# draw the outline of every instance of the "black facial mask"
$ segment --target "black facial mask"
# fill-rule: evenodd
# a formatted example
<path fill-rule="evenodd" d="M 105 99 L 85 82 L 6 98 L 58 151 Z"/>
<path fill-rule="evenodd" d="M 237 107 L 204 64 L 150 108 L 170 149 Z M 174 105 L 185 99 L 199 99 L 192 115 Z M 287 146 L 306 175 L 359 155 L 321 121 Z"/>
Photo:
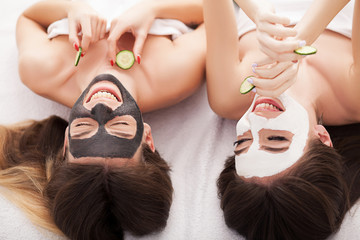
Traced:
<path fill-rule="evenodd" d="M 73 107 L 70 113 L 69 125 L 69 129 L 73 120 L 77 118 L 91 118 L 98 122 L 99 126 L 97 133 L 90 138 L 82 139 L 72 139 L 69 132 L 69 140 L 70 152 L 75 158 L 84 157 L 108 157 L 129 158 L 133 157 L 142 140 L 144 127 L 141 113 L 138 106 L 133 98 L 120 82 L 119 80 L 112 75 L 108 74 L 104 74 L 96 76 L 83 92 Z M 101 103 L 96 104 L 90 111 L 83 106 L 85 96 L 89 91 L 92 86 L 96 83 L 105 80 L 114 83 L 119 89 L 121 93 L 123 101 L 122 105 L 114 110 Z M 125 115 L 130 115 L 137 121 L 137 126 L 136 133 L 133 139 L 120 138 L 108 133 L 105 128 L 105 124 L 110 120 L 118 116 L 122 116 Z"/>

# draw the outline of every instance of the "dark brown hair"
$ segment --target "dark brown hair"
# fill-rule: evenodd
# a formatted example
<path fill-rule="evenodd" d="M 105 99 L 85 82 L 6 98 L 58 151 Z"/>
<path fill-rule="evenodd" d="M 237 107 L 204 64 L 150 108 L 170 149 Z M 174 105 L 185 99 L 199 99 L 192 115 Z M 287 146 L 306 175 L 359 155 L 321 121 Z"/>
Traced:
<path fill-rule="evenodd" d="M 292 168 L 285 176 L 279 177 L 269 184 L 264 184 L 245 181 L 236 174 L 235 167 L 235 156 L 229 157 L 218 180 L 218 192 L 221 199 L 221 207 L 224 212 L 224 217 L 227 225 L 248 239 L 317 239 L 326 239 L 329 235 L 338 230 L 346 212 L 349 208 L 349 188 L 355 176 L 345 178 L 349 169 L 344 166 L 343 158 L 335 149 L 322 144 L 320 140 L 314 138 L 309 145 L 309 149 L 299 160 L 296 167 Z M 360 196 L 358 193 L 351 198 L 356 199 Z"/>
<path fill-rule="evenodd" d="M 161 230 L 166 224 L 172 200 L 172 186 L 169 174 L 169 167 L 156 150 L 154 153 L 146 144 L 142 146 L 142 161 L 135 166 L 115 167 L 103 165 L 85 165 L 67 163 L 63 156 L 63 142 L 67 122 L 55 115 L 42 121 L 33 121 L 27 124 L 11 127 L 1 127 L 1 135 L 5 136 L 0 154 L 0 178 L 7 179 L 16 174 L 8 184 L 1 184 L 26 197 L 23 202 L 30 202 L 36 198 L 38 203 L 26 206 L 28 212 L 38 215 L 34 222 L 50 230 L 55 231 L 50 225 L 54 222 L 59 229 L 72 240 L 81 239 L 123 239 L 123 231 L 128 231 L 135 235 L 142 235 Z M 22 184 L 27 186 L 18 191 L 19 176 L 23 176 Z M 36 213 L 37 206 L 42 207 L 42 213 Z"/>

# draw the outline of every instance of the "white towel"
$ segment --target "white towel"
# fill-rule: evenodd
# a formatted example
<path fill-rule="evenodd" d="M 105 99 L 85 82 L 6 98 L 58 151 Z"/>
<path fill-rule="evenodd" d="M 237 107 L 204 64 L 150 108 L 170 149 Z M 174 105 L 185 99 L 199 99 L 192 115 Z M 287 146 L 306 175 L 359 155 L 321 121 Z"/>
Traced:
<path fill-rule="evenodd" d="M 110 30 L 111 22 L 114 18 L 120 15 L 128 9 L 134 5 L 140 0 L 122 0 L 118 1 L 114 0 L 104 0 L 100 1 L 96 0 L 83 0 L 83 2 L 87 2 L 89 4 L 105 18 L 107 19 L 107 32 Z M 180 21 L 173 19 L 155 19 L 149 31 L 149 34 L 158 35 L 171 35 L 172 39 L 173 40 L 185 33 L 192 31 L 192 29 Z M 48 34 L 48 38 L 53 38 L 59 35 L 65 35 L 69 34 L 68 20 L 66 18 L 55 22 L 50 25 L 47 30 Z"/>

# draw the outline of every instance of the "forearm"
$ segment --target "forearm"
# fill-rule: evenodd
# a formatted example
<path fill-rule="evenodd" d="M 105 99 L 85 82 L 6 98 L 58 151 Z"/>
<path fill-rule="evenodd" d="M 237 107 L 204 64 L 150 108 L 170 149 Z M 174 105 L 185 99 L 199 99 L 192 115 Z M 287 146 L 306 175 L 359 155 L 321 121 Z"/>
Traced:
<path fill-rule="evenodd" d="M 206 64 L 206 78 L 209 104 L 215 113 L 227 118 L 235 118 L 239 116 L 238 112 L 232 111 L 234 109 L 234 101 L 238 107 L 244 102 L 238 91 L 243 76 L 241 76 L 240 65 L 239 51 L 237 29 L 233 1 L 231 0 L 204 0 L 204 18 L 207 41 Z M 239 107 L 235 110 L 237 111 L 242 108 Z"/>
<path fill-rule="evenodd" d="M 245 13 L 252 21 L 256 23 L 256 13 L 258 12 L 265 7 L 266 4 L 266 8 L 273 9 L 272 5 L 267 1 L 251 0 L 234 0 L 237 4 Z"/>
<path fill-rule="evenodd" d="M 311 45 L 318 37 L 323 31 L 326 27 L 337 14 L 350 0 L 331 0 L 333 1 L 325 0 L 314 0 L 313 2 L 299 23 L 294 27 L 297 31 L 297 38 L 306 41 L 307 45 Z"/>
<path fill-rule="evenodd" d="M 203 17 L 202 0 L 154 0 L 145 2 L 153 8 L 155 12 L 156 18 L 161 18 L 176 19 L 181 21 L 187 24 L 199 24 L 203 22 Z"/>
<path fill-rule="evenodd" d="M 39 2 L 38 2 L 26 9 L 22 15 L 27 18 L 37 23 L 43 27 L 46 28 L 52 23 L 56 21 L 67 17 L 67 14 L 71 6 L 73 6 L 75 3 L 71 1 L 67 0 L 44 0 Z"/>

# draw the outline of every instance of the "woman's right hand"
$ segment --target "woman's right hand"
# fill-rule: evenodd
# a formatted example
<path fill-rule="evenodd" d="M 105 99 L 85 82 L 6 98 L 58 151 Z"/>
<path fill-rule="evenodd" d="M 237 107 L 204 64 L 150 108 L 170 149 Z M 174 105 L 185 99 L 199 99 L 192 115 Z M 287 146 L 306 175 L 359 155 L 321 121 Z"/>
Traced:
<path fill-rule="evenodd" d="M 275 61 L 283 62 L 284 61 L 295 61 L 301 59 L 302 57 L 292 52 L 304 42 L 296 39 L 297 32 L 294 28 L 287 26 L 291 23 L 289 18 L 276 15 L 274 9 L 270 6 L 261 6 L 254 15 L 254 21 L 256 25 L 257 37 L 259 44 L 260 50 Z"/>
<path fill-rule="evenodd" d="M 73 3 L 68 11 L 69 31 L 69 39 L 70 43 L 74 45 L 75 48 L 82 47 L 82 53 L 85 53 L 88 49 L 90 44 L 98 41 L 105 38 L 106 32 L 106 27 L 107 23 L 106 19 L 102 17 L 91 7 L 83 2 L 73 2 Z"/>

